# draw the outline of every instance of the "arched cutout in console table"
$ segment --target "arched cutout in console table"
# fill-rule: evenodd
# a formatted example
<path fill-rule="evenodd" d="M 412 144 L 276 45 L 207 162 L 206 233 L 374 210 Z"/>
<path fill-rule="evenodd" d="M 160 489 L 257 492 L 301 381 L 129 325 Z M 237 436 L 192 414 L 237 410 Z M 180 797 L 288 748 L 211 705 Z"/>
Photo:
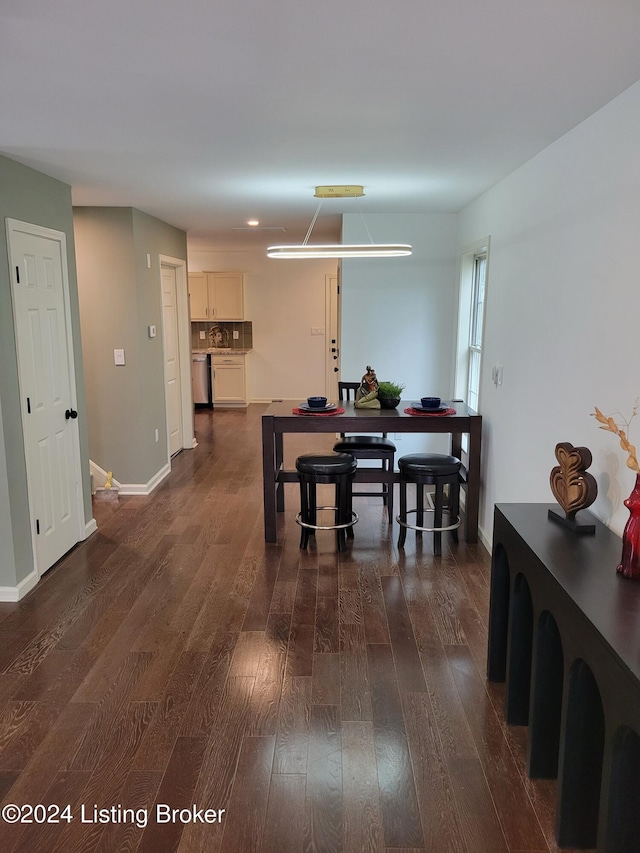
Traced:
<path fill-rule="evenodd" d="M 514 725 L 527 725 L 529 717 L 530 686 L 533 634 L 533 615 L 531 595 L 527 579 L 519 572 L 515 577 L 511 598 L 511 606 L 510 639 L 508 647 L 508 672 L 505 714 L 507 723 Z"/>
<path fill-rule="evenodd" d="M 611 783 L 609 793 L 609 816 L 608 829 L 605 847 L 608 853 L 626 853 L 637 848 L 640 831 L 640 779 L 638 771 L 640 764 L 640 736 L 634 731 L 626 726 L 621 726 L 614 735 L 611 774 Z"/>
<path fill-rule="evenodd" d="M 532 690 L 533 698 L 530 715 L 530 721 L 528 767 L 529 775 L 533 778 L 555 779 L 557 777 L 559 752 L 564 672 L 564 657 L 561 639 L 556 622 L 552 614 L 545 610 L 540 615 L 537 628 L 535 660 L 535 670 L 532 677 Z"/>
<path fill-rule="evenodd" d="M 596 846 L 604 745 L 604 713 L 598 686 L 591 670 L 584 660 L 578 659 L 572 663 L 569 674 L 566 715 L 561 764 L 560 804 L 557 817 L 557 837 L 559 845 L 580 848 L 591 848 Z"/>

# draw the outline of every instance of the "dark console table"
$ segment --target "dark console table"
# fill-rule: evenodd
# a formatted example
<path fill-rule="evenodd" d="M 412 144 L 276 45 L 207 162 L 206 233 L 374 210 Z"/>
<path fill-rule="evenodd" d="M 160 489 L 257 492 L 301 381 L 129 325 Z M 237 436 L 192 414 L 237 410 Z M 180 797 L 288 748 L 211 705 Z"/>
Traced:
<path fill-rule="evenodd" d="M 488 679 L 506 682 L 505 716 L 508 724 L 529 725 L 528 770 L 532 778 L 558 778 L 556 824 L 558 845 L 565 847 L 596 848 L 604 853 L 629 853 L 640 850 L 640 583 L 623 579 L 615 570 L 621 555 L 621 539 L 597 520 L 595 536 L 579 536 L 547 518 L 548 509 L 560 510 L 556 504 L 500 504 L 495 506 L 488 650 Z"/>

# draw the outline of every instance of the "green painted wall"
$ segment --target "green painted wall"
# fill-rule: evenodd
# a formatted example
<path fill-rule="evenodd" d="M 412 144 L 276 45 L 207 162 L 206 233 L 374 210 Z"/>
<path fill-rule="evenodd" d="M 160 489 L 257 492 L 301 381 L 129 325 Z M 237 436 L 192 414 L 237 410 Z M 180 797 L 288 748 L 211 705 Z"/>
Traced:
<path fill-rule="evenodd" d="M 105 471 L 112 471 L 115 479 L 124 485 L 146 485 L 167 463 L 167 448 L 162 330 L 162 308 L 159 254 L 186 260 L 186 234 L 140 211 L 130 208 L 79 207 L 74 209 L 80 305 L 85 363 L 89 433 L 89 454 L 92 461 Z M 113 349 L 125 349 L 126 364 L 121 367 L 114 364 Z M 153 324 L 158 329 L 157 337 L 150 339 L 146 329 Z M 147 267 L 147 254 L 151 255 L 151 268 Z M 159 430 L 159 442 L 155 441 L 155 429 Z"/>
<path fill-rule="evenodd" d="M 71 189 L 65 184 L 0 155 L 0 217 L 3 223 L 0 235 L 0 541 L 0 586 L 15 586 L 33 571 L 33 558 L 27 496 L 27 480 L 19 397 L 18 377 L 5 220 L 11 218 L 64 232 L 66 238 L 75 369 L 77 389 L 83 496 L 86 523 L 92 518 L 86 421 L 86 411 L 75 259 Z"/>

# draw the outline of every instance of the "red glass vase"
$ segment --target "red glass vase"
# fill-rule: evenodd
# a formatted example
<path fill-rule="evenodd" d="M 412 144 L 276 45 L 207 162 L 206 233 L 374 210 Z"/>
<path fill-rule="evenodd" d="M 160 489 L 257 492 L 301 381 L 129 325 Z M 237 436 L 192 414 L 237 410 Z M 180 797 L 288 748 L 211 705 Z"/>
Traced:
<path fill-rule="evenodd" d="M 628 499 L 624 501 L 625 506 L 629 509 L 630 515 L 623 532 L 623 544 L 621 561 L 617 568 L 617 572 L 630 579 L 640 580 L 640 473 L 636 477 L 635 486 Z"/>

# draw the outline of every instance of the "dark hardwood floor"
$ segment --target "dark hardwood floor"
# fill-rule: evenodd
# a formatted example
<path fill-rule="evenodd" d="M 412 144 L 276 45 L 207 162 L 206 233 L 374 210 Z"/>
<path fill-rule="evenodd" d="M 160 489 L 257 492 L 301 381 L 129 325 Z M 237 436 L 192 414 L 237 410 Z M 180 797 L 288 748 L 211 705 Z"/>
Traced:
<path fill-rule="evenodd" d="M 94 509 L 100 530 L 56 565 L 21 603 L 0 605 L 0 792 L 4 805 L 45 805 L 31 814 L 32 822 L 9 823 L 11 808 L 0 819 L 0 851 L 119 851 L 237 853 L 307 853 L 311 851 L 402 853 L 508 853 L 558 850 L 553 839 L 555 782 L 528 780 L 525 770 L 526 731 L 503 723 L 503 690 L 485 681 L 489 558 L 482 546 L 444 544 L 442 557 L 433 557 L 429 536 L 420 544 L 410 532 L 405 552 L 398 555 L 378 499 L 358 499 L 360 520 L 347 553 L 337 555 L 331 532 L 319 534 L 307 553 L 299 551 L 295 485 L 287 486 L 288 511 L 281 520 L 281 545 L 264 543 L 261 506 L 260 405 L 245 410 L 196 414 L 197 448 L 175 457 L 171 476 L 149 497 L 121 497 L 118 503 L 97 502 Z M 332 445 L 332 436 L 288 437 L 287 464 L 300 452 Z"/>

